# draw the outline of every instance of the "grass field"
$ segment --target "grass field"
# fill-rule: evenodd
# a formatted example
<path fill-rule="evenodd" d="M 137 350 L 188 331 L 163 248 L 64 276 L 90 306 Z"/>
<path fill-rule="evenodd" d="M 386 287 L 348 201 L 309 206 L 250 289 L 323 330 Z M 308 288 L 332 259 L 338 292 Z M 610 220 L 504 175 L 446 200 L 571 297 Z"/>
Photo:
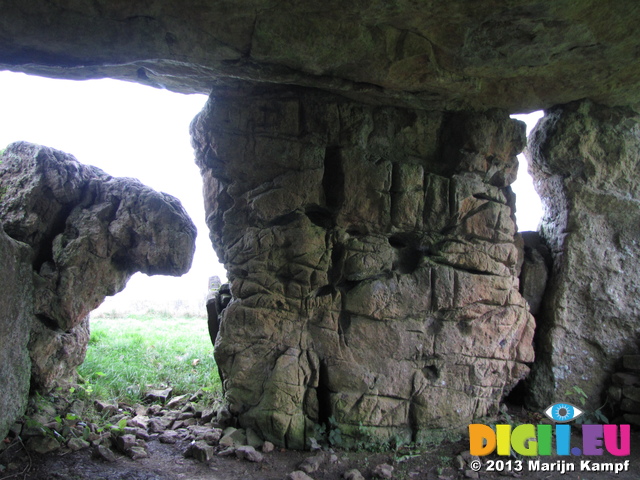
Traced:
<path fill-rule="evenodd" d="M 131 315 L 125 318 L 91 318 L 91 335 L 85 362 L 78 369 L 81 386 L 89 398 L 130 403 L 139 402 L 149 390 L 172 386 L 174 395 L 193 393 L 201 389 L 215 396 L 220 395 L 221 387 L 213 355 L 213 348 L 208 334 L 206 318 L 174 318 L 158 315 L 148 314 L 144 315 Z"/>

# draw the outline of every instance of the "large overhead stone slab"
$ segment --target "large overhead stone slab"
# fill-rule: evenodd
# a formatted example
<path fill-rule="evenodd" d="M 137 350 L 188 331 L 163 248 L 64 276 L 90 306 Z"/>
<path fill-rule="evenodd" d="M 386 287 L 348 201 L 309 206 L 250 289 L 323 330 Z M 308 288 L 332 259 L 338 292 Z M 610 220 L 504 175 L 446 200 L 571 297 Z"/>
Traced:
<path fill-rule="evenodd" d="M 4 0 L 0 5 L 0 68 L 49 76 L 80 79 L 106 77 L 120 78 L 179 91 L 209 93 L 212 86 L 233 88 L 243 81 L 289 84 L 327 89 L 360 100 L 430 109 L 482 109 L 499 106 L 512 112 L 534 110 L 587 97 L 605 105 L 636 104 L 640 98 L 640 69 L 637 27 L 640 22 L 640 7 L 634 2 L 591 0 L 574 1 L 492 0 L 411 1 L 405 0 L 354 2 L 339 1 L 282 3 L 271 0 L 248 0 L 205 2 L 201 0 L 101 1 L 67 0 Z"/>

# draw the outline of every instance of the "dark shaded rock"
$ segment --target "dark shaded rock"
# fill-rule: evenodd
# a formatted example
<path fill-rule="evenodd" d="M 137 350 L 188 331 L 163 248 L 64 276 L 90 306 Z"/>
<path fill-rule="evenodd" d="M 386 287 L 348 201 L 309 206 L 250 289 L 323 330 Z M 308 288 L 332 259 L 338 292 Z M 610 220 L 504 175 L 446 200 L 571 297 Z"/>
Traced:
<path fill-rule="evenodd" d="M 500 1 L 469 2 L 465 0 L 414 3 L 398 0 L 365 3 L 330 0 L 314 5 L 305 3 L 281 4 L 270 0 L 225 2 L 166 1 L 160 2 L 79 2 L 3 0 L 0 10 L 0 67 L 57 77 L 82 79 L 108 76 L 181 91 L 207 93 L 213 85 L 228 87 L 231 91 L 244 81 L 277 83 L 320 88 L 372 103 L 431 109 L 484 109 L 496 106 L 514 111 L 534 110 L 587 97 L 613 105 L 637 103 L 640 99 L 640 67 L 637 61 L 636 29 L 640 21 L 640 11 L 628 3 L 591 0 L 564 2 L 524 0 L 506 4 Z"/>
<path fill-rule="evenodd" d="M 542 243 L 540 235 L 536 232 L 521 232 L 524 243 L 524 257 L 520 275 L 520 291 L 522 295 L 529 304 L 531 314 L 535 316 L 539 311 L 548 280 L 549 265 L 551 261 L 551 255 L 547 247 Z"/>
<path fill-rule="evenodd" d="M 633 374 L 621 372 L 616 372 L 612 377 L 612 384 L 620 386 L 640 386 L 640 378 L 637 374 Z"/>
<path fill-rule="evenodd" d="M 25 447 L 29 450 L 41 454 L 46 454 L 54 452 L 60 448 L 60 443 L 54 438 L 50 436 L 36 436 L 31 438 L 26 442 Z"/>
<path fill-rule="evenodd" d="M 220 285 L 220 280 L 216 277 L 211 277 L 214 279 L 213 284 L 210 278 L 210 288 L 207 297 L 206 305 L 208 321 L 208 329 L 212 344 L 215 346 L 217 336 L 219 329 L 220 316 L 231 300 L 232 296 L 231 296 L 229 284 L 224 284 Z"/>
<path fill-rule="evenodd" d="M 136 439 L 135 435 L 127 434 L 121 435 L 116 437 L 116 445 L 119 450 L 124 453 L 128 452 L 132 447 L 137 446 Z"/>
<path fill-rule="evenodd" d="M 0 390 L 0 438 L 4 438 L 9 429 L 24 412 L 27 405 L 31 374 L 31 363 L 28 347 L 29 338 L 33 323 L 33 285 L 31 281 L 31 262 L 32 254 L 27 246 L 12 239 L 0 228 L 0 287 L 0 339 L 0 376 L 2 383 Z"/>
<path fill-rule="evenodd" d="M 168 398 L 170 398 L 173 388 L 169 386 L 168 388 L 162 389 L 151 390 L 146 393 L 144 400 L 147 402 L 166 402 Z"/>
<path fill-rule="evenodd" d="M 586 393 L 589 408 L 600 408 L 602 395 L 619 359 L 625 354 L 638 354 L 638 332 L 640 328 L 640 306 L 637 301 L 640 290 L 638 259 L 640 255 L 640 184 L 635 173 L 640 167 L 640 137 L 638 133 L 639 115 L 631 109 L 606 107 L 587 101 L 551 108 L 532 133 L 527 153 L 536 188 L 546 208 L 541 227 L 541 233 L 553 256 L 553 266 L 543 306 L 538 317 L 539 327 L 536 333 L 537 359 L 529 381 L 530 393 L 527 397 L 533 406 L 544 408 L 576 385 Z M 636 368 L 640 363 L 634 360 L 627 367 Z"/>
<path fill-rule="evenodd" d="M 528 372 L 527 364 L 533 360 L 533 320 L 518 290 L 519 259 L 510 187 L 524 139 L 524 126 L 498 111 L 459 114 L 370 107 L 313 91 L 274 88 L 268 91 L 242 91 L 235 95 L 214 94 L 192 125 L 193 142 L 204 181 L 206 211 L 211 239 L 228 272 L 233 298 L 220 315 L 215 354 L 224 382 L 229 409 L 242 425 L 277 445 L 304 449 L 315 425 L 334 418 L 345 439 L 354 437 L 363 424 L 383 440 L 396 435 L 409 441 L 432 429 L 468 424 L 471 419 L 497 410 L 498 401 Z"/>
<path fill-rule="evenodd" d="M 111 449 L 103 445 L 98 445 L 94 447 L 93 452 L 94 457 L 104 460 L 108 462 L 116 462 L 117 458 Z"/>
<path fill-rule="evenodd" d="M 626 370 L 640 372 L 640 355 L 624 355 L 622 359 L 623 368 L 628 369 Z"/>

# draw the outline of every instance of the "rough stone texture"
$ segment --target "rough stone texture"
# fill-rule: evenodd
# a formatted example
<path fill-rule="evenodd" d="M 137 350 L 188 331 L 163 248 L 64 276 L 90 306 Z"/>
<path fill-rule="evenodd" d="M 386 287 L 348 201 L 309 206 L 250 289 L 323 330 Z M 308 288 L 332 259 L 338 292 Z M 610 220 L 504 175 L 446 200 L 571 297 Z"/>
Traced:
<path fill-rule="evenodd" d="M 640 230 L 640 185 L 637 174 L 640 164 L 640 116 L 630 109 L 602 107 L 587 100 L 550 109 L 530 137 L 528 155 L 536 187 L 545 205 L 542 234 L 553 255 L 553 268 L 536 335 L 537 359 L 529 382 L 531 403 L 540 407 L 547 406 L 575 386 L 582 388 L 588 396 L 589 407 L 601 407 L 603 389 L 622 354 L 638 353 L 638 334 L 640 330 L 640 309 L 637 299 L 640 292 L 639 246 Z"/>
<path fill-rule="evenodd" d="M 355 433 L 362 424 L 386 439 L 394 435 L 419 441 L 425 429 L 467 424 L 472 418 L 495 411 L 503 394 L 528 372 L 527 363 L 533 361 L 533 320 L 518 290 L 519 259 L 509 184 L 515 179 L 516 155 L 524 146 L 524 125 L 497 111 L 474 114 L 435 113 L 366 106 L 309 90 L 242 91 L 233 96 L 214 95 L 192 125 L 193 144 L 204 181 L 206 210 L 213 243 L 228 271 L 233 299 L 221 314 L 215 353 L 224 381 L 226 400 L 243 427 L 251 428 L 276 444 L 303 449 L 312 425 L 334 417 L 345 437 Z"/>
<path fill-rule="evenodd" d="M 13 240 L 0 228 L 0 292 L 0 353 L 0 377 L 2 384 L 0 391 L 0 439 L 4 437 L 13 423 L 24 411 L 27 405 L 31 372 L 31 362 L 29 356 L 28 344 L 32 321 L 32 310 L 33 286 L 31 280 L 31 252 L 25 245 Z"/>
<path fill-rule="evenodd" d="M 71 376 L 84 358 L 89 337 L 89 312 L 98 306 L 106 296 L 119 292 L 133 273 L 181 275 L 189 269 L 195 246 L 195 227 L 176 198 L 154 191 L 134 179 L 111 177 L 97 168 L 83 165 L 70 155 L 49 148 L 18 141 L 8 147 L 0 158 L 0 219 L 3 229 L 0 233 L 0 261 L 2 265 L 2 313 L 0 319 L 0 375 L 4 382 L 0 400 L 0 438 L 6 433 L 9 424 L 24 411 L 26 396 L 30 388 L 47 391 L 61 378 Z"/>
<path fill-rule="evenodd" d="M 543 243 L 539 233 L 535 232 L 522 232 L 524 257 L 520 275 L 520 291 L 522 295 L 527 301 L 530 307 L 530 311 L 534 316 L 539 312 L 548 280 L 549 270 L 549 266 L 552 262 L 551 256 L 548 248 Z"/>
<path fill-rule="evenodd" d="M 237 0 L 233 2 L 204 2 L 196 0 L 150 0 L 146 2 L 62 0 L 3 0 L 0 6 L 0 67 L 69 78 L 115 77 L 187 92 L 208 93 L 213 85 L 234 87 L 244 80 L 323 88 L 362 100 L 433 109 L 455 109 L 501 107 L 514 111 L 534 110 L 587 97 L 604 103 L 627 104 L 640 101 L 640 71 L 636 32 L 640 19 L 640 7 L 633 2 L 546 0 L 483 1 L 451 0 L 348 2 L 337 0 L 280 3 L 274 0 Z"/>
<path fill-rule="evenodd" d="M 133 273 L 181 275 L 189 270 L 194 249 L 195 227 L 178 201 L 169 195 L 153 191 L 135 179 L 111 177 L 95 167 L 82 165 L 72 156 L 52 149 L 18 141 L 4 151 L 0 173 L 0 187 L 6 191 L 0 205 L 0 216 L 6 232 L 13 238 L 31 246 L 35 253 L 36 315 L 53 327 L 68 331 L 82 322 L 107 296 L 121 291 Z"/>
<path fill-rule="evenodd" d="M 41 321 L 34 321 L 31 333 L 31 338 L 29 342 L 29 350 L 32 363 L 31 380 L 34 387 L 46 390 L 54 386 L 57 379 L 63 379 L 69 376 L 84 360 L 90 335 L 90 323 L 88 314 L 79 324 L 73 327 L 68 331 L 54 330 Z"/>

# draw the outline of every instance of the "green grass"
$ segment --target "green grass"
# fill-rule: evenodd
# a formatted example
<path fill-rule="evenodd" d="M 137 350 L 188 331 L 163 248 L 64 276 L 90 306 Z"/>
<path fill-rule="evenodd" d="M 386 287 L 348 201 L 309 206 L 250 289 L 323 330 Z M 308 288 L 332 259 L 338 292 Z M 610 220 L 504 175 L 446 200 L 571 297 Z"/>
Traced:
<path fill-rule="evenodd" d="M 174 395 L 193 393 L 201 389 L 215 397 L 221 393 L 221 387 L 213 355 L 213 348 L 208 334 L 206 320 L 201 318 L 173 318 L 154 315 L 132 315 L 126 318 L 103 318 L 91 319 L 91 334 L 85 362 L 78 368 L 81 389 L 92 399 L 123 402 L 131 404 L 139 402 L 149 390 L 172 386 Z"/>

